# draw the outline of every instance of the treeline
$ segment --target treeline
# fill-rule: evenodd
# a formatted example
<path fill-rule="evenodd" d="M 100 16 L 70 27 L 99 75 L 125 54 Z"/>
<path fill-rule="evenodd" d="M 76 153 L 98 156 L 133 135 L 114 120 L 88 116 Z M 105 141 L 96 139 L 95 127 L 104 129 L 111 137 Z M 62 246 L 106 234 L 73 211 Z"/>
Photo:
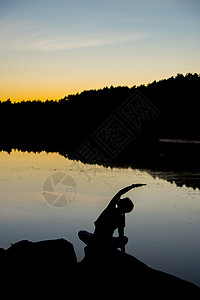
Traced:
<path fill-rule="evenodd" d="M 153 82 L 147 85 L 143 85 L 130 87 L 126 86 L 110 87 L 106 87 L 102 89 L 85 91 L 73 95 L 69 95 L 57 101 L 52 100 L 42 101 L 37 100 L 12 103 L 10 99 L 4 102 L 0 102 L 0 141 L 1 145 L 5 144 L 6 140 L 30 144 L 31 140 L 35 145 L 38 141 L 44 145 L 49 144 L 54 147 L 59 145 L 60 149 L 66 148 L 68 152 L 72 153 L 87 141 L 91 141 L 96 133 L 95 138 L 106 133 L 101 130 L 103 125 L 108 132 L 116 129 L 112 136 L 115 137 L 113 147 L 118 148 L 121 138 L 127 139 L 127 143 L 128 147 L 123 146 L 119 154 L 125 153 L 124 155 L 130 154 L 133 149 L 137 148 L 137 144 L 142 145 L 144 151 L 152 145 L 155 150 L 155 143 L 161 138 L 177 138 L 200 139 L 200 132 L 199 134 L 200 122 L 199 114 L 200 108 L 200 75 L 195 73 L 189 73 L 185 75 L 178 74 L 174 77 Z M 137 93 L 146 100 L 126 106 L 128 100 Z M 125 119 L 122 113 L 124 112 L 124 106 L 131 111 L 126 111 L 128 117 L 133 118 L 131 120 Z M 123 133 L 117 137 L 115 135 L 119 129 L 117 124 L 120 124 Z M 112 137 L 108 135 L 104 137 L 104 141 Z M 132 136 L 129 142 L 128 135 Z M 97 140 L 97 148 L 100 145 Z M 109 124 L 107 120 L 111 120 Z M 144 106 L 142 110 L 141 105 Z"/>
<path fill-rule="evenodd" d="M 140 91 L 160 112 L 158 120 L 159 128 L 157 128 L 160 137 L 185 137 L 192 138 L 199 137 L 199 130 L 200 86 L 200 75 L 189 73 L 185 75 L 179 74 L 177 76 L 151 83 L 147 85 L 143 85 L 130 87 L 124 86 L 112 87 L 106 87 L 102 89 L 85 91 L 73 95 L 69 95 L 57 101 L 53 100 L 39 101 L 41 100 L 28 101 L 24 101 L 12 104 L 10 99 L 0 103 L 0 109 L 1 127 L 13 128 L 6 119 L 17 126 L 20 122 L 35 123 L 35 129 L 45 121 L 46 123 L 39 129 L 45 131 L 56 126 L 62 125 L 66 131 L 72 131 L 76 127 L 87 131 L 91 131 L 109 116 L 115 114 L 115 110 L 135 92 Z M 5 124 L 1 123 L 5 120 Z"/>

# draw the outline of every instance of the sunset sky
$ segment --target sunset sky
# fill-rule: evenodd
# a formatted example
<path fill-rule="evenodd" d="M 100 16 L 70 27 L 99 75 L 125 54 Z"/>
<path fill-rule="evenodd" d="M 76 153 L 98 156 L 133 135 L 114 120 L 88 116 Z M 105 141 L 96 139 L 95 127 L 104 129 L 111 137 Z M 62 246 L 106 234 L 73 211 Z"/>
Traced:
<path fill-rule="evenodd" d="M 102 88 L 106 86 L 130 86 L 144 84 L 157 80 L 174 76 L 178 73 L 200 73 L 200 0 L 192 0 L 85 0 L 0 0 L 0 100 L 5 100 L 9 98 L 13 101 L 40 99 L 59 99 L 69 94 L 80 92 L 84 90 Z"/>

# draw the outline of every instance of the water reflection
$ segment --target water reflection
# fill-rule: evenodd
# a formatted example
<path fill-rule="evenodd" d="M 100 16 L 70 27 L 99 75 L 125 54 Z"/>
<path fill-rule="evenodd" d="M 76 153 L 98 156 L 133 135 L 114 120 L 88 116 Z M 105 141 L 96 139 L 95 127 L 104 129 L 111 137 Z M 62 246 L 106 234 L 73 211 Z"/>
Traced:
<path fill-rule="evenodd" d="M 200 228 L 200 211 L 199 190 L 184 186 L 179 187 L 171 180 L 174 174 L 178 181 L 178 173 L 168 173 L 168 181 L 161 179 L 166 177 L 166 173 L 158 172 L 150 173 L 150 171 L 130 168 L 114 168 L 85 164 L 65 158 L 57 153 L 32 153 L 16 151 L 9 153 L 0 151 L 0 247 L 8 248 L 10 244 L 22 239 L 28 239 L 33 241 L 63 237 L 67 239 L 73 243 L 79 260 L 83 257 L 83 245 L 79 240 L 77 236 L 78 231 L 83 228 L 92 232 L 94 228 L 93 222 L 105 207 L 112 196 L 121 188 L 129 184 L 142 182 L 148 184 L 145 189 L 130 191 L 128 196 L 133 200 L 135 207 L 134 212 L 127 216 L 127 224 L 125 232 L 129 238 L 129 242 L 126 248 L 128 252 L 142 260 L 150 266 L 171 273 L 200 285 L 200 260 L 199 256 L 200 248 L 199 232 Z M 76 195 L 69 205 L 64 201 L 62 206 L 57 206 L 46 200 L 43 194 L 45 181 L 54 174 L 65 174 L 75 181 L 77 189 Z M 62 185 L 56 185 L 55 193 L 62 196 L 68 183 Z"/>
<path fill-rule="evenodd" d="M 150 150 L 146 151 L 146 147 L 139 148 L 135 155 L 131 151 L 124 154 L 121 158 L 119 156 L 116 161 L 106 159 L 97 161 L 82 161 L 85 163 L 105 165 L 114 168 L 128 168 L 144 170 L 155 178 L 157 177 L 168 181 L 175 184 L 180 187 L 184 186 L 200 189 L 200 168 L 199 161 L 200 141 L 192 141 L 180 140 L 174 139 L 176 140 L 162 139 L 158 145 L 158 149 L 154 149 L 152 154 Z M 76 160 L 76 154 L 70 149 L 71 143 L 64 144 L 54 143 L 53 144 L 48 141 L 37 139 L 29 140 L 24 144 L 20 140 L 15 142 L 7 140 L 5 143 L 1 143 L 1 150 L 10 153 L 15 149 L 27 153 L 48 153 L 59 154 L 65 158 L 72 160 Z M 77 168 L 79 165 L 77 162 Z"/>
<path fill-rule="evenodd" d="M 163 179 L 171 183 L 175 183 L 178 187 L 182 187 L 184 186 L 193 188 L 194 190 L 196 189 L 200 189 L 200 172 L 190 171 L 180 171 L 174 170 L 176 171 L 162 170 L 163 171 L 156 169 L 158 170 L 148 170 L 150 169 L 146 170 L 153 178 L 158 178 Z"/>

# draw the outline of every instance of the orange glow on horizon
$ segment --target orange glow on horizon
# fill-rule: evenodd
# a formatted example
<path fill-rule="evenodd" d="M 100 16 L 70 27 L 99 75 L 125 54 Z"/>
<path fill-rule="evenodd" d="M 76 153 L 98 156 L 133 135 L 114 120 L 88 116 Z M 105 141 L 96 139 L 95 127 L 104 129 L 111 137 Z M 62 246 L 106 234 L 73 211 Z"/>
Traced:
<path fill-rule="evenodd" d="M 102 89 L 106 87 L 115 86 L 113 87 L 122 86 L 126 86 L 131 87 L 135 85 L 138 86 L 142 84 L 146 84 L 155 80 L 154 78 L 151 80 L 143 80 L 140 77 L 136 80 L 127 80 L 127 83 L 124 79 L 122 82 L 109 80 L 109 82 L 104 81 L 96 79 L 97 80 L 91 80 L 91 82 L 83 82 L 79 84 L 73 84 L 75 83 L 68 84 L 67 83 L 65 87 L 50 83 L 43 86 L 43 83 L 41 83 L 42 87 L 37 82 L 37 87 L 34 87 L 33 84 L 29 86 L 28 85 L 24 87 L 20 87 L 16 84 L 9 88 L 4 85 L 3 91 L 1 89 L 1 94 L 0 101 L 5 101 L 9 99 L 14 103 L 24 101 L 29 101 L 38 100 L 42 101 L 51 100 L 58 100 L 63 98 L 71 94 L 75 94 L 80 93 L 86 90 L 95 90 Z"/>
<path fill-rule="evenodd" d="M 53 100 L 55 101 L 63 98 L 71 94 L 75 94 L 80 93 L 84 91 L 91 90 L 96 90 L 111 86 L 115 87 L 120 86 L 129 86 L 127 87 L 139 86 L 142 84 L 147 85 L 155 80 L 157 81 L 175 76 L 179 73 L 185 74 L 188 72 L 176 72 L 173 74 L 167 72 L 165 73 L 156 74 L 148 73 L 144 75 L 140 73 L 136 76 L 131 76 L 131 75 L 124 77 L 121 74 L 120 76 L 122 80 L 118 79 L 112 80 L 96 78 L 91 79 L 87 78 L 79 83 L 74 83 L 74 81 L 66 82 L 62 79 L 55 81 L 49 81 L 49 83 L 40 81 L 36 82 L 30 82 L 21 86 L 21 82 L 15 81 L 13 85 L 9 87 L 5 83 L 1 90 L 0 101 L 5 101 L 10 99 L 12 103 L 15 103 L 23 101 L 28 101 L 41 100 L 39 101 Z"/>

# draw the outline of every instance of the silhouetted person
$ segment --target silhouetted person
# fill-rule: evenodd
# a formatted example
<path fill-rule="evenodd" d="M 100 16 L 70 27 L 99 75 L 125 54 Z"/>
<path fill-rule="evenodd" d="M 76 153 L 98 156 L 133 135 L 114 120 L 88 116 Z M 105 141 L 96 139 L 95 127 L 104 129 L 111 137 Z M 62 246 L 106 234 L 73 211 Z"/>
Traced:
<path fill-rule="evenodd" d="M 113 250 L 117 248 L 121 248 L 121 251 L 125 252 L 125 246 L 128 241 L 128 237 L 124 236 L 125 218 L 125 214 L 130 212 L 134 209 L 134 205 L 130 198 L 121 198 L 121 196 L 130 190 L 137 187 L 143 186 L 145 184 L 133 184 L 120 190 L 111 200 L 108 205 L 95 222 L 95 229 L 93 234 L 86 231 L 79 231 L 78 235 L 81 240 L 87 245 L 85 248 L 85 258 L 93 258 L 97 256 L 102 256 L 104 257 L 110 254 Z M 119 237 L 113 237 L 114 232 L 117 228 Z"/>

